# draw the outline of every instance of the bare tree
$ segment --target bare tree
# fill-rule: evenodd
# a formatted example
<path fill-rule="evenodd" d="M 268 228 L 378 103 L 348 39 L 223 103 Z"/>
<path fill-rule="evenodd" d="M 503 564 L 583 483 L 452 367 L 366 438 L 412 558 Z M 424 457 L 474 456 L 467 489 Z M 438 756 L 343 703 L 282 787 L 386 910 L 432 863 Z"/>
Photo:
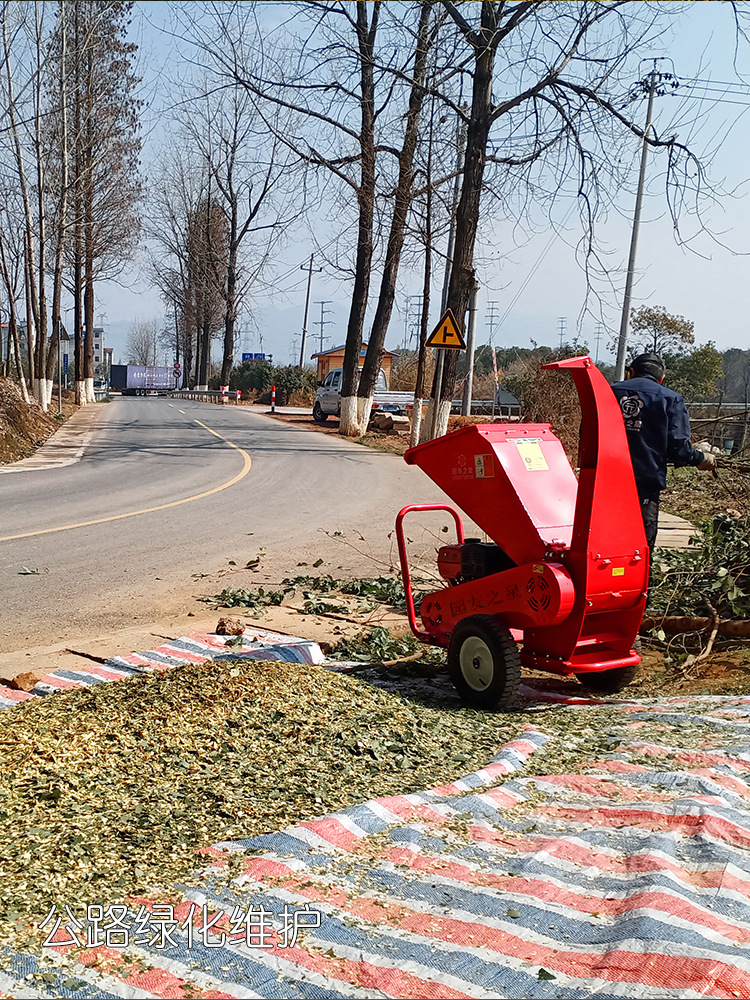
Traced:
<path fill-rule="evenodd" d="M 176 359 L 183 355 L 186 384 L 190 377 L 196 352 L 196 335 L 189 276 L 188 220 L 202 198 L 206 179 L 203 172 L 191 163 L 187 148 L 179 148 L 165 161 L 151 193 L 150 208 L 146 230 L 151 242 L 150 264 L 152 277 L 160 291 L 167 310 L 175 319 Z"/>
<path fill-rule="evenodd" d="M 382 274 L 379 295 L 358 390 L 357 433 L 364 434 L 368 423 L 394 301 L 397 278 L 405 234 L 407 217 L 412 198 L 413 163 L 419 132 L 419 120 L 424 97 L 428 55 L 435 38 L 435 31 L 430 33 L 429 28 L 432 4 L 424 0 L 419 6 L 419 19 L 416 31 L 413 67 L 403 141 L 398 159 L 398 178 L 395 189 L 393 211 Z"/>
<path fill-rule="evenodd" d="M 24 114 L 19 113 L 15 69 L 24 66 L 24 58 L 18 58 L 19 51 L 28 56 L 28 27 L 27 12 L 18 3 L 4 2 L 0 8 L 0 17 L 2 33 L 3 88 L 16 174 L 22 201 L 23 213 L 26 298 L 27 308 L 26 329 L 28 346 L 29 376 L 35 396 L 46 409 L 46 399 L 39 369 L 39 357 L 46 345 L 46 316 L 41 315 L 38 294 L 35 242 L 36 223 L 32 202 L 33 192 L 27 176 L 28 154 L 23 142 Z M 22 94 L 33 85 L 33 77 L 27 75 L 21 86 Z M 28 95 L 24 93 L 25 99 L 24 107 L 30 111 Z M 36 338 L 43 338 L 39 349 L 35 350 Z M 37 104 L 36 114 L 30 114 L 31 120 L 38 119 L 39 109 Z"/>
<path fill-rule="evenodd" d="M 662 27 L 664 17 L 674 18 L 677 9 L 664 10 L 658 5 L 641 5 L 636 9 L 626 2 L 562 4 L 535 2 L 509 4 L 488 0 L 471 6 L 440 0 L 464 41 L 467 65 L 471 67 L 472 99 L 468 111 L 456 107 L 448 94 L 443 98 L 466 122 L 466 143 L 454 250 L 447 304 L 462 323 L 475 282 L 474 253 L 483 191 L 500 180 L 506 192 L 512 184 L 526 188 L 532 178 L 537 182 L 535 196 L 546 190 L 551 201 L 571 182 L 578 196 L 584 225 L 584 256 L 588 263 L 595 254 L 594 227 L 600 205 L 619 180 L 613 149 L 644 138 L 642 127 L 634 120 L 632 104 L 623 111 L 623 99 L 629 88 L 619 79 Z M 675 212 L 689 187 L 698 192 L 703 182 L 703 167 L 694 154 L 674 137 L 662 138 L 651 132 L 645 139 L 650 145 L 668 149 L 668 202 Z M 444 434 L 455 384 L 457 352 L 448 352 L 439 397 L 436 431 Z M 488 165 L 500 168 L 501 173 L 486 174 Z"/>
<path fill-rule="evenodd" d="M 128 336 L 127 357 L 127 364 L 153 366 L 157 361 L 157 353 L 156 346 L 159 333 L 158 324 L 155 320 L 137 320 L 132 326 Z"/>
<path fill-rule="evenodd" d="M 187 255 L 188 320 L 193 322 L 196 330 L 196 383 L 198 388 L 207 388 L 211 354 L 211 341 L 214 334 L 221 328 L 224 316 L 224 289 L 226 282 L 226 266 L 229 238 L 226 218 L 219 204 L 211 195 L 211 187 L 209 182 L 207 194 L 188 216 L 186 231 Z"/>
<path fill-rule="evenodd" d="M 341 433 L 356 434 L 358 365 L 372 268 L 376 175 L 377 90 L 375 53 L 382 7 L 382 0 L 359 0 L 353 5 L 342 0 L 325 3 L 298 3 L 296 20 L 303 32 L 294 37 L 290 61 L 285 62 L 286 50 L 264 49 L 262 28 L 258 26 L 252 6 L 240 3 L 212 4 L 212 19 L 207 28 L 193 17 L 193 7 L 188 8 L 191 41 L 208 54 L 219 71 L 250 94 L 261 118 L 277 139 L 305 163 L 320 169 L 347 187 L 356 203 L 357 233 L 352 290 L 343 366 Z M 278 110 L 289 112 L 285 128 L 276 125 Z"/>
<path fill-rule="evenodd" d="M 255 285 L 272 260 L 272 252 L 297 214 L 295 207 L 296 199 L 286 182 L 290 172 L 289 163 L 290 155 L 259 118 L 248 93 L 240 88 L 216 90 L 207 79 L 198 87 L 199 93 L 179 119 L 185 146 L 191 148 L 203 160 L 202 169 L 211 179 L 214 200 L 224 213 L 227 228 L 226 259 L 219 262 L 226 281 L 215 280 L 224 300 L 224 329 L 221 376 L 222 384 L 227 384 L 233 363 L 236 318 L 248 290 Z"/>
<path fill-rule="evenodd" d="M 21 237 L 16 221 L 17 214 L 9 210 L 16 193 L 10 187 L 1 193 L 4 207 L 0 212 L 0 271 L 8 305 L 8 328 L 7 357 L 10 365 L 11 357 L 15 364 L 16 376 L 21 388 L 22 397 L 27 404 L 30 400 L 21 357 L 18 328 L 17 303 L 21 282 L 21 268 L 24 257 L 21 242 L 25 235 Z"/>
<path fill-rule="evenodd" d="M 138 113 L 140 105 L 135 93 L 139 81 L 131 68 L 137 46 L 125 41 L 132 0 L 88 3 L 83 0 L 66 0 L 65 34 L 67 71 L 62 74 L 67 90 L 61 97 L 70 111 L 72 126 L 69 132 L 70 221 L 70 240 L 66 247 L 66 260 L 70 270 L 69 285 L 74 297 L 75 325 L 76 399 L 81 404 L 94 401 L 93 380 L 94 372 L 93 337 L 83 335 L 94 328 L 94 280 L 116 274 L 135 248 L 139 227 L 140 180 L 138 171 L 140 147 Z M 52 78 L 57 82 L 62 78 L 57 68 Z M 53 49 L 53 56 L 63 50 Z"/>

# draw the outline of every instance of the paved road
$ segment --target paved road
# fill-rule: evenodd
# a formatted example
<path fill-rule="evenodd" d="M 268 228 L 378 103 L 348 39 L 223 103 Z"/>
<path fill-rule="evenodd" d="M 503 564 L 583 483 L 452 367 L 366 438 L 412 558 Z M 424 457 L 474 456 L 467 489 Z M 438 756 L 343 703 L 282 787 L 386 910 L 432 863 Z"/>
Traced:
<path fill-rule="evenodd" d="M 0 476 L 0 493 L 3 515 L 0 530 L 0 652 L 113 630 L 154 619 L 155 612 L 179 611 L 198 594 L 213 594 L 227 583 L 240 585 L 311 571 L 297 564 L 325 560 L 320 572 L 377 574 L 387 568 L 396 549 L 389 537 L 397 510 L 407 502 L 445 501 L 445 496 L 418 469 L 407 466 L 400 457 L 366 449 L 337 438 L 294 427 L 245 409 L 177 400 L 121 397 L 105 405 L 81 460 L 69 465 Z M 253 576 L 240 568 L 261 554 L 261 572 Z M 24 575 L 24 566 L 39 573 Z"/>

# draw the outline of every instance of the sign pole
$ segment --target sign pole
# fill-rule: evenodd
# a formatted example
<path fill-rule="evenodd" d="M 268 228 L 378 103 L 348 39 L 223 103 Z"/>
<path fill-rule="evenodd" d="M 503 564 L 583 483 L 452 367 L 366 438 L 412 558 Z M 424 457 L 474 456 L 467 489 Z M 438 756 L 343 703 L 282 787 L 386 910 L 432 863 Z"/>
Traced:
<path fill-rule="evenodd" d="M 441 395 L 445 357 L 445 349 L 438 349 L 437 354 L 432 405 L 432 411 L 430 425 L 430 439 L 434 439 L 438 422 L 438 417 L 437 417 Z"/>
<path fill-rule="evenodd" d="M 430 422 L 430 435 L 431 439 L 435 437 L 438 421 L 437 415 L 439 410 L 444 372 L 446 350 L 465 350 L 467 345 L 450 307 L 444 313 L 439 322 L 426 341 L 426 346 L 437 349 L 436 368 L 432 401 L 432 412 Z"/>

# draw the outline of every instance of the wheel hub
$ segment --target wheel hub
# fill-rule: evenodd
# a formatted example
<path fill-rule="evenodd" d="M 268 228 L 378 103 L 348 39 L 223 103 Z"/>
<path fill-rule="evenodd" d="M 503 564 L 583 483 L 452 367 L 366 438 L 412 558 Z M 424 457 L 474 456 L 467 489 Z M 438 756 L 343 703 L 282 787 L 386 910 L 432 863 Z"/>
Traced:
<path fill-rule="evenodd" d="M 475 691 L 482 692 L 486 690 L 492 682 L 495 674 L 495 663 L 491 652 L 485 641 L 475 635 L 467 638 L 461 647 L 459 658 L 459 662 L 462 675 L 467 684 Z"/>

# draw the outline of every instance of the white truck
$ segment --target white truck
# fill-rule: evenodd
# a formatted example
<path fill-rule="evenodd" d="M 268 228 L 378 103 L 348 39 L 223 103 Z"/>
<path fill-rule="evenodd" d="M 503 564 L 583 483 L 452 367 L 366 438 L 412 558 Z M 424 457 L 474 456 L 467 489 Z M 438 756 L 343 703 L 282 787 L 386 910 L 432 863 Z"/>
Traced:
<path fill-rule="evenodd" d="M 341 397 L 342 367 L 330 370 L 324 381 L 318 383 L 312 414 L 315 422 L 324 423 L 330 415 L 340 416 Z M 389 391 L 385 372 L 380 369 L 373 399 L 372 410 L 377 411 L 404 414 L 413 407 L 413 392 Z"/>
<path fill-rule="evenodd" d="M 120 392 L 124 395 L 146 396 L 152 394 L 165 394 L 180 388 L 182 384 L 182 375 L 174 373 L 180 369 L 173 366 L 121 365 L 112 365 L 110 371 L 110 388 Z"/>

